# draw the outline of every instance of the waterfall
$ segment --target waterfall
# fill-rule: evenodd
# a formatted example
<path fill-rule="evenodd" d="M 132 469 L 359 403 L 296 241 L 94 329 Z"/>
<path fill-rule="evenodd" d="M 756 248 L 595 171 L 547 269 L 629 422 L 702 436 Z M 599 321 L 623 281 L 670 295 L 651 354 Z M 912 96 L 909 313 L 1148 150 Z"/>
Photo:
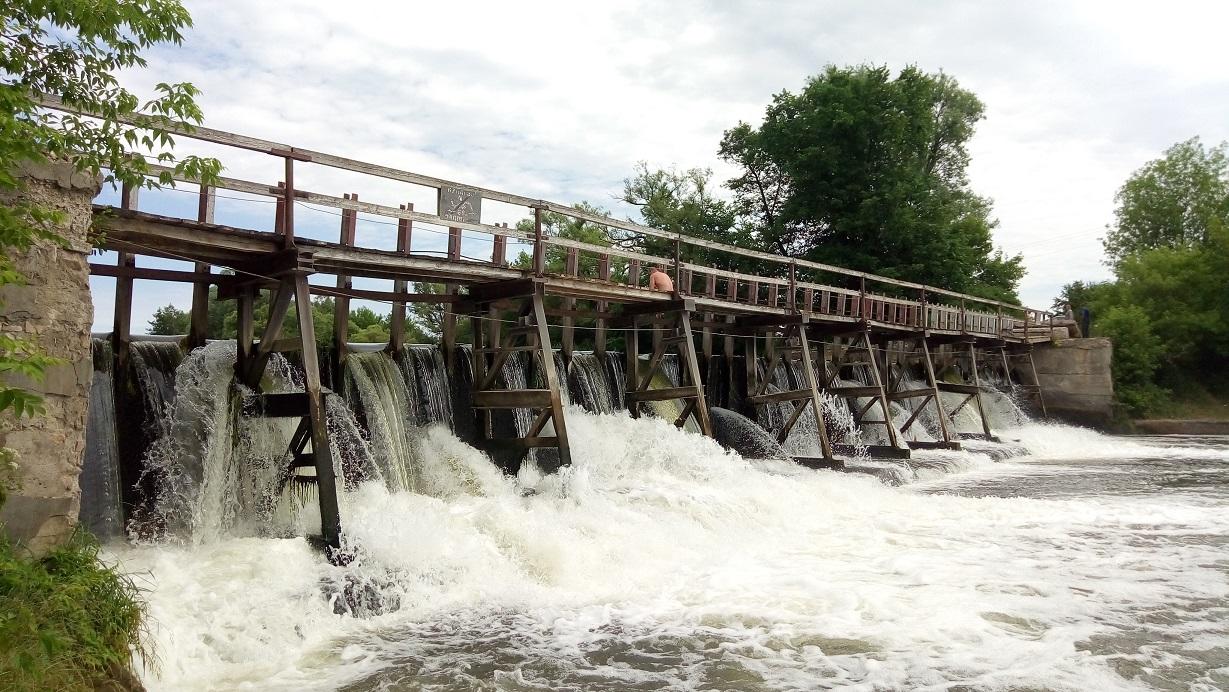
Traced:
<path fill-rule="evenodd" d="M 621 382 L 614 387 L 608 373 L 608 369 L 601 356 L 589 353 L 576 353 L 572 355 L 571 365 L 568 371 L 568 389 L 571 402 L 581 406 L 591 413 L 610 414 L 623 409 Z"/>
<path fill-rule="evenodd" d="M 226 535 L 289 535 L 315 531 L 315 487 L 307 482 L 288 482 L 288 443 L 298 421 L 259 417 L 244 411 L 245 392 L 233 382 L 234 342 L 214 342 L 184 358 L 173 342 L 136 342 L 131 379 L 124 402 L 113 401 L 108 342 L 98 339 L 86 459 L 82 460 L 83 521 L 100 535 L 114 535 L 120 523 L 117 471 L 127 446 L 138 448 L 141 473 L 132 524 L 141 535 L 159 535 L 199 544 Z M 468 398 L 472 382 L 469 347 L 460 347 L 451 373 L 439 347 L 409 345 L 398 352 L 364 351 L 349 354 L 339 384 L 340 394 L 326 400 L 326 422 L 337 472 L 346 491 L 355 491 L 365 481 L 378 481 L 388 492 L 436 494 L 456 470 L 436 457 L 445 436 L 459 444 L 478 442 Z M 574 353 L 566 365 L 558 353 L 555 358 L 567 401 L 595 415 L 621 414 L 627 375 L 622 354 Z M 814 414 L 804 411 L 779 447 L 773 438 L 793 412 L 794 402 L 757 407 L 755 414 L 766 433 L 749 442 L 762 457 L 822 455 Z M 852 414 L 869 399 L 849 402 L 825 393 L 821 411 L 832 442 L 850 446 L 839 455 L 854 461 L 866 456 L 866 445 L 888 443 L 875 406 L 858 426 Z M 710 407 L 716 410 L 719 399 L 740 401 L 738 382 L 744 369 L 719 355 L 708 362 Z M 541 369 L 524 352 L 515 352 L 502 364 L 501 383 L 512 389 L 543 386 Z M 302 391 L 300 370 L 277 354 L 270 361 L 260 388 L 267 393 Z M 983 398 L 993 426 L 1010 426 L 1026 420 L 1009 395 L 987 387 Z M 525 436 L 534 422 L 530 410 L 491 411 L 495 437 Z M 799 363 L 784 363 L 767 374 L 769 392 L 799 389 L 806 380 Z M 733 447 L 748 440 L 745 418 L 720 411 L 713 416 Z M 653 389 L 678 386 L 679 358 L 669 353 L 651 382 Z M 672 423 L 683 411 L 678 400 L 643 403 L 642 412 Z M 932 440 L 938 425 L 933 411 L 921 411 L 907 438 Z M 890 413 L 897 427 L 912 414 L 920 399 L 892 403 Z M 977 432 L 981 427 L 971 406 L 959 412 L 954 430 Z M 535 450 L 528 456 L 531 468 L 551 469 L 550 450 Z M 874 380 L 863 367 L 837 385 L 862 386 Z M 140 427 L 136 434 L 126 433 L 118 403 Z M 923 388 L 921 382 L 905 374 L 901 388 Z M 698 433 L 695 422 L 689 418 L 684 429 Z M 520 467 L 498 461 L 508 473 Z"/>
<path fill-rule="evenodd" d="M 116 421 L 110 344 L 107 340 L 94 339 L 92 345 L 94 367 L 90 391 L 90 398 L 86 427 L 86 445 L 79 482 L 81 493 L 80 521 L 92 533 L 102 538 L 119 536 L 123 531 L 120 489 L 118 473 L 119 463 L 119 450 L 116 435 Z"/>
<path fill-rule="evenodd" d="M 452 386 L 441 349 L 431 346 L 410 345 L 402 348 L 396 357 L 406 383 L 406 387 L 411 399 L 412 418 L 416 424 L 441 423 L 453 428 Z"/>
<path fill-rule="evenodd" d="M 416 491 L 418 487 L 415 468 L 416 448 L 421 432 L 419 421 L 426 421 L 425 407 L 419 406 L 418 391 L 411 392 L 410 385 L 421 381 L 433 382 L 436 377 L 421 377 L 415 369 L 415 379 L 411 380 L 389 354 L 381 351 L 352 353 L 347 358 L 344 370 L 345 398 L 358 417 L 364 421 L 375 469 L 390 491 Z"/>
<path fill-rule="evenodd" d="M 145 472 L 158 492 L 150 514 L 166 536 L 193 543 L 209 542 L 225 536 L 301 534 L 319 521 L 309 497 L 314 493 L 287 482 L 288 444 L 299 422 L 295 419 L 260 417 L 244 411 L 244 396 L 250 393 L 234 382 L 233 369 L 236 356 L 235 342 L 214 342 L 191 353 L 176 372 L 174 384 L 177 396 L 162 425 L 163 435 L 153 444 L 145 458 Z M 379 477 L 380 472 L 347 407 L 332 400 L 325 406 L 335 473 L 342 478 L 359 474 Z M 271 356 L 261 383 L 262 391 L 272 393 L 303 391 L 299 373 L 279 354 Z"/>

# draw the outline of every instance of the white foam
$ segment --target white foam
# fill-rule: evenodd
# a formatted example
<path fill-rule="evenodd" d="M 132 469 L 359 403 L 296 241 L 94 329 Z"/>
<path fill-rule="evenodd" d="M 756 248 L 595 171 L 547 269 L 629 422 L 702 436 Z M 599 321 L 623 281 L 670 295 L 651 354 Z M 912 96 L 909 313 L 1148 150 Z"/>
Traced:
<path fill-rule="evenodd" d="M 1223 549 L 1212 540 L 1229 527 L 1215 507 L 1142 499 L 1134 503 L 936 496 L 882 485 L 870 477 L 798 470 L 776 462 L 750 464 L 707 439 L 656 420 L 634 421 L 625 415 L 593 416 L 571 407 L 567 413 L 575 467 L 557 476 L 505 479 L 478 453 L 436 427 L 422 441 L 424 494 L 393 493 L 372 482 L 346 497 L 343 522 L 349 538 L 363 550 L 360 566 L 330 567 L 301 540 L 248 538 L 193 547 L 123 547 L 112 553 L 127 569 L 147 574 L 161 670 L 146 676 L 151 689 L 329 689 L 419 660 L 464 674 L 464 665 L 491 665 L 494 650 L 521 652 L 521 664 L 508 660 L 496 677 L 509 686 L 548 683 L 581 668 L 609 680 L 695 687 L 700 675 L 749 675 L 770 689 L 844 685 L 854 689 L 943 688 L 957 681 L 977 688 L 1136 689 L 1138 684 L 1115 673 L 1108 656 L 1082 651 L 1083 641 L 1133 626 L 1140 609 L 1177 607 L 1228 598 Z M 321 587 L 347 577 L 375 580 L 386 598 L 400 599 L 400 610 L 367 619 L 335 614 Z M 634 649 L 665 639 L 689 651 L 667 666 L 629 666 L 584 656 L 615 639 Z M 1094 451 L 1100 443 L 1079 431 L 1035 425 L 1015 431 L 1031 450 L 1059 453 L 1059 434 Z M 1223 628 L 1202 633 L 1207 646 L 1229 646 Z M 738 669 L 714 673 L 713 661 Z M 536 483 L 536 495 L 525 496 L 525 483 Z"/>

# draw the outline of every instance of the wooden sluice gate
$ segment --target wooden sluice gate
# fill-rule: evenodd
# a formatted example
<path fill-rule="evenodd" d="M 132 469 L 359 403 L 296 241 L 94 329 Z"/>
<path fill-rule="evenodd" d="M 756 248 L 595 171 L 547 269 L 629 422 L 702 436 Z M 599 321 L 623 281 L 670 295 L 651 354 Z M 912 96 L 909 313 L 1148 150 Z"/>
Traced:
<path fill-rule="evenodd" d="M 560 466 L 573 462 L 562 396 L 565 376 L 555 370 L 554 330 L 566 362 L 578 345 L 577 320 L 593 320 L 597 326 L 582 337 L 595 352 L 606 353 L 608 333 L 622 335 L 627 361 L 625 403 L 635 417 L 643 401 L 679 400 L 678 426 L 693 418 L 701 434 L 714 434 L 700 363 L 722 352 L 730 363 L 740 342 L 747 369 L 745 399 L 751 407 L 786 404 L 792 407 L 776 439 L 784 441 L 805 415 L 814 420 L 821 456 L 796 459 L 807 466 L 835 468 L 850 451 L 824 416 L 824 398 L 844 400 L 856 422 L 882 427 L 886 443 L 869 450 L 880 457 L 908 458 L 910 447 L 955 447 L 965 435 L 954 431 L 954 417 L 968 406 L 980 416 L 979 437 L 993 438 L 981 399 L 978 347 L 993 349 L 1010 379 L 1010 359 L 1027 357 L 1030 342 L 1050 339 L 1046 316 L 1039 311 L 889 278 L 692 237 L 549 202 L 215 130 L 196 128 L 181 137 L 269 155 L 280 161 L 285 174 L 280 182 L 222 178 L 200 188 L 196 218 L 177 218 L 139 210 L 135 194 L 124 194 L 120 207 L 95 207 L 102 248 L 119 252 L 117 264 L 91 263 L 94 275 L 116 277 L 114 349 L 117 366 L 127 359 L 134 283 L 149 280 L 194 284 L 188 347 L 202 346 L 207 335 L 208 286 L 218 286 L 218 299 L 239 301 L 236 381 L 255 392 L 250 410 L 256 415 L 299 418 L 285 455 L 287 482 L 314 483 L 319 489 L 323 542 L 334 549 L 342 544 L 336 480 L 324 420 L 325 397 L 311 311 L 311 295 L 336 299 L 331 341 L 334 370 L 345 363 L 349 300 L 378 301 L 392 306 L 390 350 L 401 348 L 408 304 L 432 303 L 444 306 L 443 347 L 450 353 L 457 348 L 457 320 L 469 319 L 472 327 L 473 415 L 484 444 L 494 454 L 522 456 L 532 449 L 556 449 Z M 296 165 L 344 170 L 389 183 L 435 191 L 435 214 L 409 203 L 379 204 L 353 193 L 340 196 L 305 190 L 295 184 Z M 273 233 L 216 224 L 213 204 L 219 189 L 275 201 Z M 260 379 L 272 353 L 300 349 L 305 387 L 301 394 L 260 393 Z M 337 242 L 304 236 L 296 227 L 295 210 L 306 204 L 339 211 L 342 218 Z M 613 244 L 599 245 L 549 235 L 542 220 L 548 212 L 604 228 Z M 354 227 L 360 213 L 397 227 L 394 250 L 363 247 Z M 530 410 L 533 422 L 526 434 L 497 440 L 492 412 L 510 409 Z M 542 384 L 519 388 L 503 377 L 504 363 L 518 351 L 535 363 Z M 482 220 L 484 199 L 531 214 L 534 231 Z M 928 405 L 937 412 L 940 440 L 925 445 L 904 441 Z M 674 294 L 647 289 L 640 270 L 651 264 L 669 267 L 677 282 Z M 420 229 L 449 236 L 445 253 L 415 251 L 412 234 Z M 653 388 L 653 377 L 671 351 L 679 362 L 679 381 L 666 388 Z M 462 256 L 463 232 L 482 235 L 491 244 L 489 259 Z M 258 291 L 270 291 L 270 318 L 257 339 L 253 308 Z M 798 366 L 787 390 L 769 391 L 773 369 L 787 362 Z M 191 271 L 136 266 L 137 255 L 190 262 Z M 627 248 L 645 238 L 675 247 L 671 258 Z M 921 400 L 899 428 L 892 418 L 891 402 Z M 515 246 L 532 248 L 531 267 L 509 265 L 507 252 Z M 282 323 L 293 304 L 299 320 L 298 338 L 282 339 Z M 905 388 L 905 366 L 922 372 L 926 386 Z M 388 280 L 392 290 L 355 288 L 355 280 Z M 683 246 L 702 251 L 710 264 L 683 261 Z M 942 393 L 962 395 L 960 406 L 945 410 Z M 415 283 L 445 284 L 445 291 L 413 291 Z M 547 252 L 564 259 L 560 267 L 548 268 Z M 759 374 L 761 345 L 768 367 Z M 153 175 L 175 173 L 151 164 Z M 651 350 L 643 351 L 645 332 L 651 334 Z M 333 279 L 311 284 L 314 275 Z"/>

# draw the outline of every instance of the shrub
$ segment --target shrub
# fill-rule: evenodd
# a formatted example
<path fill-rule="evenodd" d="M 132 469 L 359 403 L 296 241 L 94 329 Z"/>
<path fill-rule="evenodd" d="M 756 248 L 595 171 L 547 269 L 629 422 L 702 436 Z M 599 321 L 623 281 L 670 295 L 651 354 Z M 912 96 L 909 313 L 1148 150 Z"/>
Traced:
<path fill-rule="evenodd" d="M 144 611 L 135 582 L 100 561 L 96 539 L 80 531 L 65 544 L 39 559 L 27 558 L 5 539 L 0 538 L 0 689 L 14 691 L 94 689 L 107 680 L 118 682 L 120 688 L 129 687 L 134 653 L 146 655 L 142 640 Z"/>

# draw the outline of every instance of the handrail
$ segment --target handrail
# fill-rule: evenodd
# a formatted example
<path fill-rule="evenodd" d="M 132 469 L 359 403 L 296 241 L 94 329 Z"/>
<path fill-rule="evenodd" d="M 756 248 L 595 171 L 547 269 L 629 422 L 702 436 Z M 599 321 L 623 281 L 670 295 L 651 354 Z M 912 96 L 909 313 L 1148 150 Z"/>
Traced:
<path fill-rule="evenodd" d="M 143 113 L 118 117 L 119 122 L 140 127 L 159 127 L 178 136 L 279 156 L 293 155 L 296 159 L 344 170 L 435 188 L 458 186 L 476 191 L 486 199 L 557 213 L 591 223 L 781 265 L 822 271 L 858 279 L 945 296 L 1010 310 L 1043 315 L 1046 311 L 861 271 L 743 248 L 729 244 L 661 230 L 630 221 L 588 213 L 571 206 L 366 162 L 333 154 L 295 147 L 272 141 L 200 126 L 175 127 Z M 385 216 L 412 220 L 524 240 L 533 240 L 533 236 L 505 227 L 443 219 L 434 215 L 296 190 L 295 199 Z M 222 178 L 217 186 L 237 191 L 277 197 L 279 193 L 276 188 L 231 178 Z M 630 257 L 637 253 L 551 237 L 547 243 L 590 251 Z M 54 96 L 46 95 L 39 100 L 43 107 L 90 117 L 100 117 L 70 106 Z M 172 169 L 150 163 L 150 171 L 166 172 Z M 756 277 L 758 281 L 777 283 L 776 277 Z"/>

